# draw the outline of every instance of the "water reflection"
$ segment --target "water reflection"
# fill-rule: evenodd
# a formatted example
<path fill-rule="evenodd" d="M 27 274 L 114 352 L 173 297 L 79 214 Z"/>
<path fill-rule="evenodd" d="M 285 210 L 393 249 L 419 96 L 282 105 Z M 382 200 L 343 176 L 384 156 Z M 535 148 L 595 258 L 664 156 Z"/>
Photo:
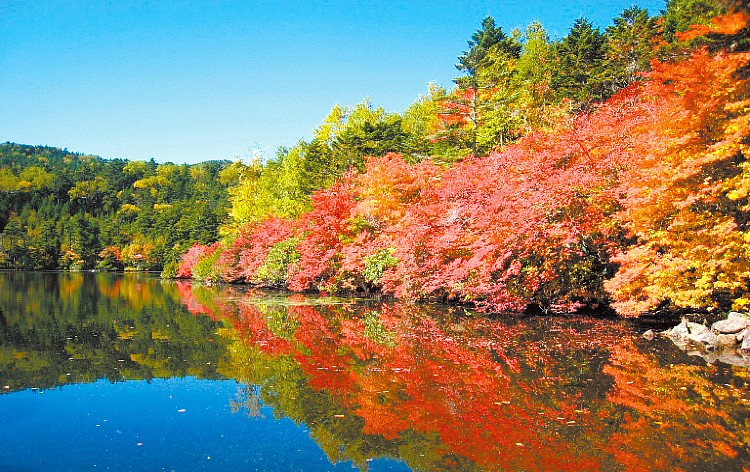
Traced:
<path fill-rule="evenodd" d="M 109 274 L 8 272 L 0 275 L 0 376 L 5 392 L 32 388 L 43 389 L 72 383 L 91 382 L 102 377 L 112 381 L 192 376 L 203 378 L 219 378 L 218 366 L 226 355 L 226 350 L 217 333 L 221 326 L 208 318 L 192 316 L 181 303 L 176 286 L 161 284 L 152 277 L 135 274 L 120 276 Z"/>
<path fill-rule="evenodd" d="M 315 441 L 331 462 L 314 470 L 329 470 L 349 461 L 361 470 L 373 470 L 376 464 L 405 464 L 414 471 L 557 470 L 742 470 L 750 459 L 750 374 L 744 368 L 708 364 L 684 354 L 666 340 L 644 341 L 630 324 L 588 319 L 541 318 L 488 320 L 459 308 L 278 295 L 229 288 L 165 282 L 138 275 L 0 273 L 0 377 L 5 393 L 75 383 L 181 377 L 238 380 L 240 385 L 216 399 L 249 425 L 280 417 L 290 419 Z"/>
<path fill-rule="evenodd" d="M 368 458 L 383 456 L 402 458 L 413 470 L 741 470 L 748 461 L 750 377 L 745 369 L 721 365 L 712 366 L 684 355 L 667 341 L 647 342 L 625 323 L 584 319 L 490 320 L 469 316 L 462 309 L 385 303 L 312 303 L 295 295 L 275 304 L 260 303 L 257 295 L 226 289 L 209 289 L 182 284 L 179 292 L 191 310 L 231 322 L 235 328 L 230 355 L 235 377 L 254 387 L 235 403 L 252 415 L 261 403 L 272 406 L 275 413 L 305 424 L 332 462 L 351 460 L 365 470 Z"/>

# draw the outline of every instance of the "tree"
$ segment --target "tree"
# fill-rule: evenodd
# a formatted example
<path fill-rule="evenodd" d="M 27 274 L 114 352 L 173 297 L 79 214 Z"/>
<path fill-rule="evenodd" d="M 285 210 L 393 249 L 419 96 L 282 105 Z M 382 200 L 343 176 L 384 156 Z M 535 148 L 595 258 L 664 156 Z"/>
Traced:
<path fill-rule="evenodd" d="M 648 134 L 644 133 L 644 146 L 640 151 L 638 164 L 622 175 L 626 209 L 620 216 L 636 241 L 616 257 L 621 267 L 608 286 L 621 313 L 635 314 L 662 306 L 672 307 L 741 308 L 750 305 L 748 254 L 750 250 L 747 223 L 750 219 L 747 203 L 747 101 L 750 96 L 747 78 L 735 72 L 748 64 L 750 53 L 724 53 L 713 55 L 704 49 L 693 53 L 689 59 L 673 64 L 655 64 L 643 95 L 657 104 L 651 111 L 656 123 Z M 750 17 L 745 15 L 745 25 Z"/>
<path fill-rule="evenodd" d="M 676 34 L 687 30 L 694 25 L 702 25 L 709 24 L 712 18 L 727 12 L 730 6 L 735 3 L 733 0 L 667 0 L 664 16 L 664 35 L 666 40 L 672 42 L 677 39 Z"/>
<path fill-rule="evenodd" d="M 515 71 L 516 62 L 520 55 L 522 48 L 517 31 L 509 37 L 504 33 L 501 27 L 497 27 L 493 18 L 488 16 L 483 20 L 481 29 L 476 31 L 469 42 L 470 49 L 462 54 L 456 67 L 467 74 L 456 79 L 458 88 L 446 102 L 442 116 L 449 132 L 448 137 L 465 145 L 475 155 L 484 153 L 495 146 L 505 144 L 506 139 L 512 138 L 518 121 L 517 116 L 509 106 L 514 97 L 514 92 L 510 87 L 511 78 Z"/>
<path fill-rule="evenodd" d="M 441 142 L 436 139 L 440 128 L 440 121 L 437 116 L 441 108 L 441 104 L 446 98 L 446 90 L 433 83 L 430 83 L 426 94 L 422 95 L 407 108 L 402 115 L 402 128 L 407 134 L 407 144 L 408 154 L 404 155 L 408 161 L 414 163 L 429 158 L 452 162 L 456 159 L 451 154 L 451 143 Z"/>
<path fill-rule="evenodd" d="M 482 22 L 482 27 L 473 34 L 469 42 L 468 40 L 469 50 L 464 52 L 458 59 L 459 63 L 455 66 L 460 70 L 467 73 L 469 77 L 476 77 L 478 71 L 482 68 L 482 64 L 491 48 L 495 48 L 499 49 L 512 57 L 518 57 L 521 50 L 520 44 L 513 38 L 507 37 L 501 27 L 496 26 L 495 20 L 490 16 L 486 16 Z"/>
<path fill-rule="evenodd" d="M 606 85 L 608 81 L 607 77 L 603 76 L 603 67 L 605 38 L 593 24 L 585 18 L 580 18 L 575 22 L 567 36 L 557 44 L 555 50 L 556 62 L 552 79 L 552 85 L 559 97 L 569 99 L 571 103 L 571 109 L 582 109 L 587 107 L 589 103 L 595 100 L 600 101 L 609 96 Z"/>
<path fill-rule="evenodd" d="M 613 20 L 614 24 L 606 29 L 605 35 L 606 41 L 604 46 L 605 52 L 605 65 L 614 81 L 610 87 L 613 92 L 628 85 L 639 77 L 639 75 L 649 70 L 649 62 L 655 57 L 659 38 L 659 30 L 656 17 L 649 17 L 647 10 L 634 6 L 624 10 L 620 15 Z"/>
<path fill-rule="evenodd" d="M 556 122 L 554 116 L 555 94 L 551 84 L 552 80 L 554 59 L 554 49 L 544 28 L 540 22 L 534 22 L 529 25 L 524 33 L 523 44 L 523 49 L 516 66 L 516 73 L 513 77 L 513 88 L 519 92 L 518 105 L 523 120 L 523 124 L 527 131 L 551 128 Z"/>

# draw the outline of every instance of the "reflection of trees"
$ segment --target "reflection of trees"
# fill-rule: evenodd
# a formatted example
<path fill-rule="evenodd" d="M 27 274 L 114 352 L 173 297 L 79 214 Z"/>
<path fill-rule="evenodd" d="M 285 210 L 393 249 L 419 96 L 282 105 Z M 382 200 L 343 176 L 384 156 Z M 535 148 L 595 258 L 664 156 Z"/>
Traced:
<path fill-rule="evenodd" d="M 692 470 L 696 467 L 738 469 L 747 460 L 746 417 L 739 390 L 748 398 L 747 372 L 730 372 L 723 378 L 702 378 L 706 369 L 685 365 L 660 365 L 657 354 L 644 354 L 629 328 L 618 323 L 589 320 L 538 319 L 490 321 L 453 314 L 451 310 L 399 304 L 316 304 L 308 299 L 281 299 L 273 306 L 251 300 L 256 296 L 230 290 L 193 292 L 187 284 L 181 290 L 187 304 L 197 311 L 228 319 L 236 329 L 231 335 L 231 372 L 222 372 L 254 385 L 237 403 L 247 402 L 249 412 L 262 402 L 277 414 L 305 424 L 332 462 L 349 461 L 366 470 L 368 459 L 385 456 L 403 459 L 413 470 Z"/>
<path fill-rule="evenodd" d="M 66 274 L 13 272 L 0 274 L 0 377 L 11 391 L 32 387 L 47 388 L 69 383 L 88 382 L 103 378 L 114 381 L 191 375 L 201 377 L 216 378 L 218 365 L 224 354 L 224 348 L 215 334 L 218 325 L 207 318 L 191 316 L 180 302 L 176 286 L 162 283 L 157 279 L 139 274 L 125 275 L 72 273 Z"/>
<path fill-rule="evenodd" d="M 612 362 L 605 367 L 605 372 L 614 378 L 615 386 L 608 394 L 608 401 L 624 410 L 619 430 L 611 436 L 607 449 L 630 470 L 739 470 L 739 465 L 750 462 L 750 425 L 748 385 L 750 378 L 749 371 L 736 367 L 681 364 L 661 367 L 655 355 L 641 352 L 629 342 L 612 348 Z"/>
<path fill-rule="evenodd" d="M 502 320 L 476 319 L 462 310 L 414 305 L 276 296 L 228 287 L 207 287 L 165 282 L 140 275 L 0 273 L 0 377 L 11 392 L 32 386 L 42 388 L 106 378 L 112 381 L 190 375 L 207 378 L 232 377 L 247 384 L 230 403 L 234 411 L 260 416 L 262 404 L 306 427 L 332 462 L 351 461 L 363 471 L 371 458 L 388 457 L 404 460 L 413 470 L 741 470 L 750 459 L 749 373 L 733 366 L 704 366 L 700 360 L 686 360 L 667 343 L 672 355 L 665 361 L 655 343 L 645 344 L 626 327 L 615 322 L 541 318 Z"/>
<path fill-rule="evenodd" d="M 581 454 L 561 438 L 558 416 L 573 412 L 573 407 L 554 410 L 528 393 L 532 386 L 522 375 L 522 367 L 504 353 L 509 347 L 505 342 L 518 336 L 522 327 L 506 326 L 489 336 L 485 324 L 440 322 L 419 307 L 404 305 L 289 306 L 281 317 L 278 307 L 270 309 L 239 302 L 221 307 L 222 313 L 229 314 L 239 336 L 231 350 L 235 374 L 242 380 L 259 386 L 263 402 L 298 422 L 305 423 L 332 461 L 350 460 L 364 468 L 367 459 L 384 455 L 405 458 L 415 470 L 487 470 L 499 468 L 533 470 L 581 470 L 598 468 L 599 461 Z M 539 453 L 549 448 L 554 454 Z"/>

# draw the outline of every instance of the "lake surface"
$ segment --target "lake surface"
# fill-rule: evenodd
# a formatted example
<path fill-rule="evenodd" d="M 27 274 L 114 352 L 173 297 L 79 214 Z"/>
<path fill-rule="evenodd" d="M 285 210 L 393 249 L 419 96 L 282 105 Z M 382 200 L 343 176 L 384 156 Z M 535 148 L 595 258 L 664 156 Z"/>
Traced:
<path fill-rule="evenodd" d="M 212 287 L 166 281 L 145 274 L 33 273 L 4 272 L 0 280 L 0 471 L 166 470 L 362 471 L 631 470 L 750 470 L 750 373 L 747 368 L 706 361 L 686 355 L 665 338 L 647 342 L 640 335 L 641 327 L 621 321 L 574 318 L 486 319 L 462 308 L 275 294 L 229 287 Z"/>

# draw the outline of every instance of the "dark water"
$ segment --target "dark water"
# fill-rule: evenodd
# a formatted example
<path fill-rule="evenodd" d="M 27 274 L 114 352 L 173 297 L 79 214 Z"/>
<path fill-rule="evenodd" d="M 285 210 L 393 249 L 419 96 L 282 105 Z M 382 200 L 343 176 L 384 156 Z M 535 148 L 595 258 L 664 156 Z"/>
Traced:
<path fill-rule="evenodd" d="M 218 470 L 315 471 L 360 469 L 376 471 L 615 470 L 750 470 L 750 373 L 747 369 L 689 357 L 666 340 L 643 341 L 637 327 L 623 322 L 575 318 L 485 319 L 465 310 L 445 307 L 275 295 L 229 288 L 212 288 L 169 282 L 141 275 L 0 273 L 0 470 Z"/>

